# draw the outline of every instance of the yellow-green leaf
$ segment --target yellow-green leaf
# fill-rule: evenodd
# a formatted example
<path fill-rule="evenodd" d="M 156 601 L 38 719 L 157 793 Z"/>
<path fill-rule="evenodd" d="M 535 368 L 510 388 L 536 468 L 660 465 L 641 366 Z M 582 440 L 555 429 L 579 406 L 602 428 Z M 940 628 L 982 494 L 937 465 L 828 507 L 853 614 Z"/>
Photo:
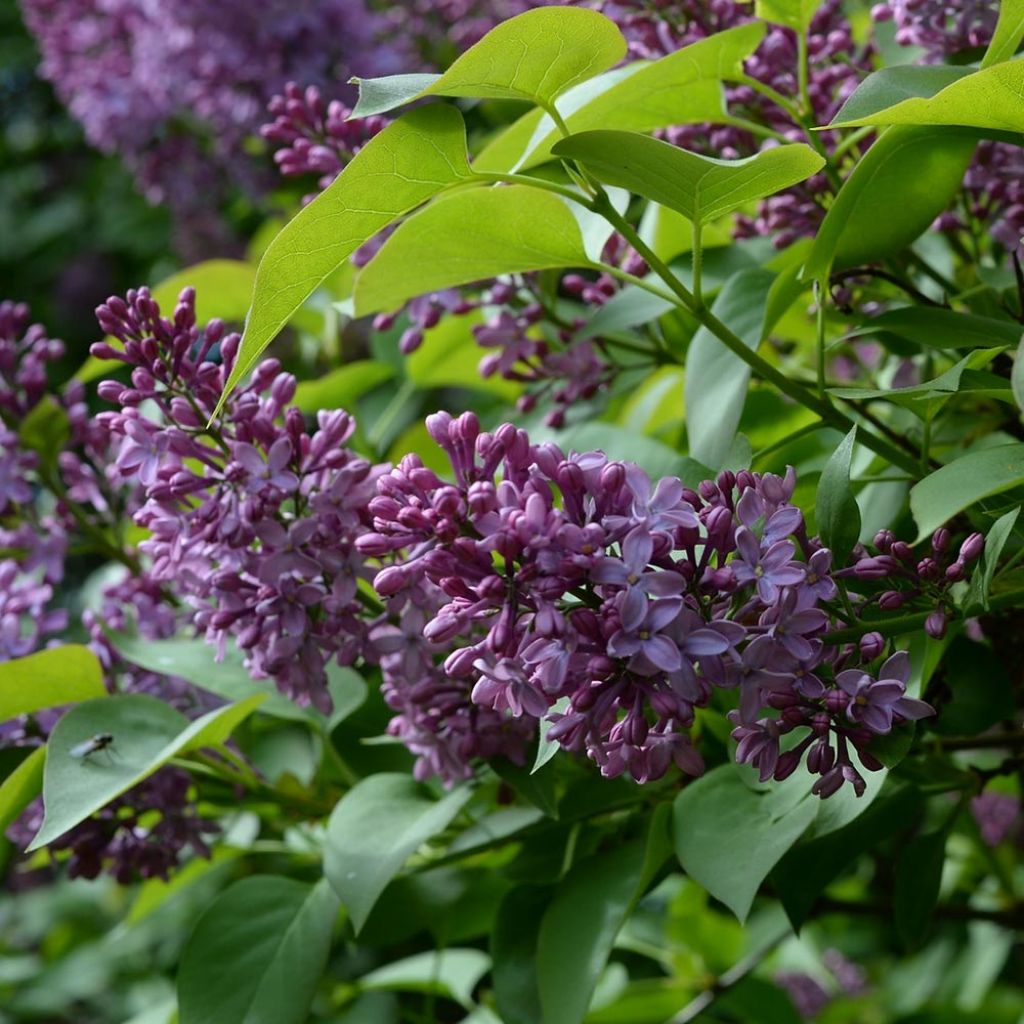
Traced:
<path fill-rule="evenodd" d="M 225 395 L 248 373 L 269 343 L 325 278 L 363 243 L 405 213 L 446 188 L 470 176 L 463 121 L 457 110 L 444 104 L 412 110 L 373 138 L 356 156 L 334 182 L 287 224 L 267 249 L 259 265 L 245 331 L 238 357 L 225 389 Z"/>
<path fill-rule="evenodd" d="M 770 148 L 744 159 L 727 161 L 701 156 L 648 136 L 618 131 L 594 131 L 571 136 L 552 147 L 554 154 L 580 161 L 605 183 L 619 186 L 681 212 L 693 222 L 702 224 L 730 213 L 750 202 L 778 192 L 811 176 L 824 165 L 824 159 L 807 145 L 797 144 Z"/>
<path fill-rule="evenodd" d="M 356 313 L 360 316 L 383 310 L 393 310 L 412 297 L 445 288 L 458 286 L 504 274 L 560 267 L 589 266 L 578 223 L 565 202 L 550 193 L 529 186 L 515 185 L 507 187 L 468 190 L 443 198 L 403 222 L 357 278 L 354 296 Z"/>
<path fill-rule="evenodd" d="M 0 721 L 45 709 L 105 696 L 102 667 L 95 654 L 87 647 L 80 645 L 67 645 L 47 649 L 25 657 L 0 663 Z"/>
<path fill-rule="evenodd" d="M 218 317 L 226 321 L 242 322 L 249 306 L 256 274 L 255 265 L 243 261 L 227 259 L 210 259 L 196 264 L 172 275 L 152 289 L 152 295 L 165 315 L 172 315 L 180 292 L 187 287 L 196 288 L 196 313 L 199 324 Z M 102 360 L 90 356 L 75 375 L 77 379 L 87 382 L 114 371 L 122 364 L 112 360 Z M 123 345 L 116 339 L 108 335 L 103 341 L 119 350 Z"/>

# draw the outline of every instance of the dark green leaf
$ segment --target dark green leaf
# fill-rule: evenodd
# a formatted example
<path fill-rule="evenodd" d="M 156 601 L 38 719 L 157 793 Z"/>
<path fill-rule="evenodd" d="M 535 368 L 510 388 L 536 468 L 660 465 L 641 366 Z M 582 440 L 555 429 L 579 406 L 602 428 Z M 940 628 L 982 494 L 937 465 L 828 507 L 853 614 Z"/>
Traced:
<path fill-rule="evenodd" d="M 1013 366 L 1011 373 L 1011 385 L 1014 397 L 1019 409 L 1024 410 L 1024 338 L 1022 338 L 1016 349 Z"/>
<path fill-rule="evenodd" d="M 685 410 L 690 456 L 717 472 L 726 461 L 744 408 L 750 376 L 749 366 L 733 353 L 709 330 L 702 326 L 693 337 L 687 356 L 685 391 Z M 728 280 L 712 306 L 712 312 L 729 327 L 753 350 L 762 339 L 763 310 L 775 276 L 762 269 L 740 271 Z"/>
<path fill-rule="evenodd" d="M 505 1024 L 537 1024 L 542 1018 L 537 976 L 537 950 L 541 921 L 556 892 L 552 887 L 524 886 L 512 890 L 505 896 L 499 908 L 490 947 L 494 967 L 493 974 L 495 1002 Z"/>
<path fill-rule="evenodd" d="M 845 102 L 833 119 L 833 123 L 838 124 L 869 117 L 907 99 L 918 98 L 929 98 L 951 84 L 971 73 L 972 68 L 946 65 L 927 65 L 907 64 L 883 68 L 868 75 Z"/>
<path fill-rule="evenodd" d="M 491 760 L 491 767 L 500 778 L 510 786 L 524 799 L 542 811 L 548 817 L 555 818 L 559 816 L 556 766 L 548 763 L 538 768 L 534 766 L 532 770 L 501 757 Z"/>
<path fill-rule="evenodd" d="M 861 525 L 860 512 L 850 484 L 850 470 L 857 429 L 855 425 L 825 463 L 819 482 L 816 496 L 815 519 L 824 545 L 832 550 L 836 565 L 845 565 L 848 557 L 859 537 Z"/>
<path fill-rule="evenodd" d="M 959 78 L 927 99 L 916 96 L 902 100 L 884 109 L 864 116 L 848 117 L 843 110 L 833 125 L 848 127 L 863 125 L 959 126 L 1018 133 L 1024 129 L 1024 111 L 1021 106 L 1021 96 L 1024 91 L 1024 61 L 1011 61 L 994 65 Z"/>
<path fill-rule="evenodd" d="M 154 772 L 173 757 L 190 750 L 221 745 L 240 721 L 247 717 L 264 698 L 260 694 L 238 703 L 219 708 L 190 723 L 184 716 L 160 700 L 137 694 L 111 697 L 79 704 L 63 715 L 50 734 L 44 774 L 43 799 L 45 811 L 43 823 L 28 850 L 34 850 L 54 840 Z M 87 757 L 72 756 L 74 748 L 100 734 L 113 735 L 111 746 Z"/>
<path fill-rule="evenodd" d="M 900 126 L 887 130 L 858 163 L 843 185 L 820 226 L 803 275 L 806 280 L 821 280 L 833 266 L 837 269 L 873 262 L 903 249 L 925 231 L 939 213 L 947 208 L 958 190 L 977 141 L 973 133 L 954 130 Z"/>
<path fill-rule="evenodd" d="M 552 150 L 555 155 L 580 161 L 605 183 L 618 186 L 678 211 L 695 223 L 702 224 L 724 216 L 755 200 L 774 194 L 813 175 L 824 165 L 824 159 L 808 146 L 801 144 L 777 146 L 741 160 L 720 160 L 692 153 L 660 140 L 630 132 L 600 130 L 576 134 L 557 143 Z"/>
<path fill-rule="evenodd" d="M 241 880 L 225 891 L 201 916 L 182 954 L 177 984 L 180 1024 L 304 1024 L 327 961 L 339 900 L 324 879 L 314 886 L 283 877 L 258 875 Z"/>
<path fill-rule="evenodd" d="M 760 885 L 772 869 L 800 837 L 814 818 L 818 809 L 816 800 L 806 797 L 793 804 L 792 800 L 782 801 L 774 794 L 754 791 L 747 786 L 733 764 L 727 764 L 690 783 L 676 799 L 674 810 L 675 847 L 680 863 L 689 875 L 717 899 L 729 907 L 741 921 L 746 919 Z"/>
<path fill-rule="evenodd" d="M 983 498 L 1003 492 L 1024 483 L 1024 443 L 1015 443 L 975 450 L 958 458 L 930 474 L 910 489 L 911 510 L 918 527 L 918 540 L 923 539 L 954 516 Z"/>
<path fill-rule="evenodd" d="M 989 594 L 1000 557 L 1017 521 L 1020 511 L 1020 505 L 1005 514 L 994 523 L 986 536 L 985 545 L 980 562 L 973 571 L 968 592 L 963 604 L 965 611 L 977 609 L 987 610 L 989 605 Z"/>
<path fill-rule="evenodd" d="M 49 708 L 86 701 L 106 695 L 102 667 L 96 656 L 89 648 L 79 645 L 69 644 L 40 651 L 34 654 L 0 663 L 0 721 Z"/>
<path fill-rule="evenodd" d="M 537 946 L 537 977 L 544 1024 L 580 1024 L 586 1014 L 595 987 L 612 948 L 615 938 L 638 897 L 645 864 L 645 843 L 637 841 L 594 856 L 575 865 L 560 885 L 541 923 Z"/>
<path fill-rule="evenodd" d="M 0 836 L 7 828 L 40 793 L 42 789 L 46 747 L 37 747 L 0 783 Z"/>
<path fill-rule="evenodd" d="M 308 720 L 309 714 L 279 693 L 271 680 L 253 680 L 245 666 L 243 655 L 232 646 L 227 646 L 223 658 L 217 660 L 217 651 L 203 639 L 196 637 L 176 637 L 163 640 L 153 640 L 126 633 L 112 633 L 107 635 L 120 655 L 129 662 L 154 672 L 176 676 L 224 699 L 234 701 L 263 693 L 266 698 L 260 708 L 262 712 L 296 720 Z"/>
<path fill-rule="evenodd" d="M 366 144 L 333 183 L 286 225 L 266 250 L 258 268 L 242 344 L 225 389 L 225 395 L 247 374 L 269 343 L 324 279 L 363 243 L 404 214 L 446 188 L 469 177 L 464 125 L 460 113 L 448 105 L 435 105 L 414 110 L 395 121 Z"/>
<path fill-rule="evenodd" d="M 355 307 L 358 315 L 395 310 L 410 298 L 433 291 L 491 278 L 501 274 L 564 267 L 584 267 L 591 264 L 585 252 L 579 225 L 565 202 L 548 192 L 522 185 L 468 190 L 439 200 L 402 223 L 358 277 L 355 287 Z"/>
<path fill-rule="evenodd" d="M 1004 347 L 1017 347 L 1021 337 L 1021 326 L 1010 321 L 962 313 L 947 309 L 915 306 L 889 310 L 871 319 L 856 330 L 856 335 L 868 335 L 880 332 L 894 334 L 928 348 L 954 349 Z"/>
<path fill-rule="evenodd" d="M 384 773 L 361 780 L 339 802 L 329 819 L 324 864 L 325 874 L 343 902 L 358 932 L 380 894 L 412 854 L 427 841 L 445 829 L 469 799 L 471 792 L 467 787 L 456 788 L 438 801 L 431 799 L 424 788 L 407 775 Z"/>
<path fill-rule="evenodd" d="M 941 665 L 943 689 L 938 696 L 939 712 L 935 718 L 929 721 L 929 728 L 934 732 L 947 735 L 974 735 L 985 731 L 1001 721 L 1012 717 L 1014 706 L 1013 685 L 1006 666 L 989 646 L 969 640 L 962 635 L 955 637 L 949 646 Z"/>
<path fill-rule="evenodd" d="M 360 987 L 367 990 L 380 990 L 415 991 L 437 994 L 460 1003 L 466 1009 L 472 1009 L 472 992 L 491 965 L 490 957 L 477 949 L 446 949 L 421 953 L 385 965 L 358 980 Z"/>
<path fill-rule="evenodd" d="M 901 852 L 896 867 L 893 906 L 896 929 L 905 945 L 912 947 L 919 945 L 926 933 L 937 903 L 945 857 L 946 835 L 945 831 L 920 835 L 911 840 Z"/>
<path fill-rule="evenodd" d="M 603 334 L 617 332 L 629 327 L 649 324 L 676 307 L 676 303 L 634 285 L 626 285 L 606 303 L 599 307 L 580 330 L 577 337 L 582 338 L 599 337 Z"/>
<path fill-rule="evenodd" d="M 885 792 L 857 819 L 841 828 L 792 848 L 777 865 L 772 873 L 772 881 L 781 898 L 788 917 L 795 928 L 801 928 L 824 889 L 862 854 L 873 849 L 897 832 L 913 826 L 922 809 L 922 799 L 918 790 L 906 785 L 893 788 L 891 781 Z"/>
<path fill-rule="evenodd" d="M 37 454 L 43 469 L 50 472 L 55 469 L 57 457 L 64 448 L 70 435 L 70 423 L 67 414 L 52 395 L 45 395 L 28 413 L 18 427 L 18 437 L 22 447 Z"/>

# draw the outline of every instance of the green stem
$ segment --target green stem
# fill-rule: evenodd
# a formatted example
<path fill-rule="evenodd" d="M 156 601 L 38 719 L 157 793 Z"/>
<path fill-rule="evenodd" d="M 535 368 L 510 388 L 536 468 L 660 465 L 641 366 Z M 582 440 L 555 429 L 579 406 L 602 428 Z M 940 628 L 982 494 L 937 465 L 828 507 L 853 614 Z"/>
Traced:
<path fill-rule="evenodd" d="M 822 399 L 826 399 L 826 385 L 825 362 L 826 347 L 825 340 L 825 296 L 827 292 L 827 281 L 814 281 L 813 292 L 816 304 L 816 314 L 815 318 L 816 328 L 817 362 L 817 378 L 818 394 Z"/>
<path fill-rule="evenodd" d="M 788 145 L 792 141 L 782 133 L 744 118 L 732 116 L 724 116 L 719 119 L 719 123 L 733 126 L 759 137 L 772 139 Z"/>
<path fill-rule="evenodd" d="M 702 286 L 703 253 L 702 234 L 703 223 L 698 219 L 693 222 L 692 243 L 692 286 L 694 299 L 697 309 L 704 309 Z"/>
<path fill-rule="evenodd" d="M 861 619 L 860 625 L 854 628 L 838 630 L 824 634 L 821 638 L 826 644 L 837 645 L 854 642 L 867 632 L 875 631 L 886 637 L 893 637 L 909 633 L 921 632 L 931 611 L 877 620 Z M 989 602 L 989 611 L 996 611 L 1013 607 L 1024 602 L 1024 589 L 1017 589 L 991 598 Z"/>
<path fill-rule="evenodd" d="M 591 208 L 591 199 L 568 186 L 523 174 L 473 171 L 474 177 L 481 181 L 496 183 L 520 184 L 554 193 L 585 207 Z"/>
<path fill-rule="evenodd" d="M 837 159 L 846 152 L 877 129 L 873 126 L 866 126 L 856 130 L 847 136 L 834 148 L 832 153 L 833 159 Z"/>

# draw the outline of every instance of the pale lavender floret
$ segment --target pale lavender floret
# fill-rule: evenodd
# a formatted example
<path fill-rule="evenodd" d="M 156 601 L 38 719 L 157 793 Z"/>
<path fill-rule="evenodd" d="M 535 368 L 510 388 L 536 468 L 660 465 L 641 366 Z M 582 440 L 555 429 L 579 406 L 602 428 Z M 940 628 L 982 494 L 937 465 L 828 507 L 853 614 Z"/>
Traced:
<path fill-rule="evenodd" d="M 777 599 L 780 588 L 799 584 L 805 578 L 805 569 L 794 561 L 795 547 L 789 540 L 778 540 L 764 551 L 755 534 L 746 527 L 740 527 L 736 532 L 735 538 L 739 556 L 731 565 L 738 583 L 755 583 L 759 597 L 768 605 Z"/>

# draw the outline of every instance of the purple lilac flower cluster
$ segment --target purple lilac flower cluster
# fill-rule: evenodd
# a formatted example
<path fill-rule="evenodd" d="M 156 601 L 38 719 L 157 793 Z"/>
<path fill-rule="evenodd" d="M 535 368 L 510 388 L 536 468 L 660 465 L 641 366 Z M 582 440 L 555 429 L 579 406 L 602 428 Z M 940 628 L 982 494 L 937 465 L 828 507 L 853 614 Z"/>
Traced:
<path fill-rule="evenodd" d="M 318 175 L 317 186 L 321 191 L 327 187 L 365 143 L 388 124 L 388 118 L 377 116 L 350 120 L 352 110 L 337 98 L 326 103 L 322 91 L 313 84 L 302 89 L 294 82 L 288 82 L 282 93 L 271 98 L 267 109 L 275 120 L 260 127 L 260 136 L 279 147 L 273 156 L 281 174 L 287 176 Z M 314 193 L 306 197 L 307 202 L 315 197 Z"/>
<path fill-rule="evenodd" d="M 163 317 L 147 289 L 140 289 L 101 305 L 97 314 L 105 331 L 122 342 L 123 350 L 101 342 L 92 352 L 132 366 L 130 386 L 111 380 L 100 385 L 99 394 L 122 408 L 98 417 L 112 436 L 122 440 L 114 466 L 121 476 L 139 481 L 145 492 L 134 519 L 152 533 L 140 546 L 152 580 L 169 586 L 193 607 L 193 622 L 220 646 L 234 636 L 255 676 L 273 678 L 282 691 L 300 702 L 330 709 L 325 673 L 332 658 L 348 664 L 363 653 L 368 626 L 360 616 L 359 581 L 369 576 L 354 539 L 364 528 L 375 479 L 382 471 L 344 446 L 356 424 L 344 411 L 319 413 L 317 431 L 308 434 L 303 414 L 290 404 L 297 382 L 272 359 L 258 365 L 248 386 L 233 392 L 212 429 L 207 428 L 237 353 L 240 338 L 215 320 L 200 328 L 196 322 L 193 289 L 183 290 L 172 317 Z M 146 402 L 159 412 L 153 418 L 140 408 Z"/>
<path fill-rule="evenodd" d="M 93 879 L 106 869 L 121 885 L 148 878 L 167 878 L 171 870 L 177 866 L 182 852 L 188 848 L 200 856 L 208 857 L 210 853 L 206 840 L 220 830 L 214 822 L 199 815 L 190 794 L 191 779 L 188 773 L 173 767 L 165 767 L 47 846 L 53 854 L 68 851 L 67 872 L 69 877 Z M 43 810 L 41 801 L 35 801 L 8 831 L 9 838 L 21 848 L 27 846 L 42 824 Z"/>
<path fill-rule="evenodd" d="M 738 691 L 738 709 L 731 713 L 739 761 L 755 764 L 763 780 L 787 778 L 805 758 L 819 795 L 829 796 L 848 781 L 861 793 L 865 784 L 851 756 L 872 771 L 881 765 L 870 752 L 871 741 L 902 722 L 931 714 L 930 706 L 904 695 L 910 662 L 898 651 L 872 672 L 886 645 L 875 633 L 855 645 L 827 645 L 822 638 L 830 623 L 829 604 L 837 595 L 829 551 L 807 536 L 802 514 L 790 501 L 796 477 L 727 472 L 693 491 L 672 477 L 653 483 L 637 466 L 610 460 L 601 452 L 564 454 L 555 444 L 535 445 L 511 423 L 483 433 L 474 415 L 438 413 L 428 419 L 428 430 L 453 463 L 454 484 L 442 480 L 413 455 L 378 480 L 378 495 L 371 503 L 374 530 L 358 539 L 361 552 L 391 561 L 373 580 L 379 595 L 402 607 L 430 584 L 448 599 L 422 632 L 424 641 L 448 651 L 443 670 L 476 705 L 534 725 L 547 718 L 548 739 L 597 761 L 606 777 L 627 773 L 640 782 L 661 777 L 672 764 L 696 776 L 704 765 L 689 736 L 696 708 L 707 705 L 714 688 Z M 799 728 L 807 733 L 795 746 L 784 750 L 781 738 Z"/>
<path fill-rule="evenodd" d="M 994 32 L 998 16 L 998 3 L 994 0 L 884 0 L 871 8 L 872 18 L 877 22 L 894 21 L 896 30 L 895 38 L 898 45 L 920 47 L 926 51 L 925 59 L 931 62 L 938 62 L 949 56 L 968 50 L 976 50 L 987 46 Z"/>
<path fill-rule="evenodd" d="M 896 612 L 911 602 L 929 601 L 933 608 L 925 623 L 926 633 L 938 640 L 945 636 L 952 608 L 951 587 L 967 577 L 969 566 L 978 559 L 984 547 L 984 535 L 972 532 L 960 545 L 954 557 L 951 546 L 953 537 L 947 528 L 939 528 L 931 537 L 931 554 L 919 559 L 909 544 L 897 540 L 890 530 L 882 530 L 873 538 L 878 554 L 861 557 L 846 573 L 865 581 L 883 580 L 888 588 L 877 597 L 877 604 L 883 611 Z"/>
<path fill-rule="evenodd" d="M 822 956 L 822 963 L 831 976 L 832 984 L 827 986 L 818 978 L 801 971 L 779 971 L 774 976 L 775 982 L 786 991 L 801 1017 L 807 1020 L 813 1020 L 832 1002 L 837 995 L 858 996 L 868 991 L 867 976 L 862 967 L 850 960 L 837 949 L 829 949 Z"/>
<path fill-rule="evenodd" d="M 179 229 L 201 258 L 200 242 L 211 240 L 210 196 L 233 186 L 260 191 L 266 186 L 256 164 L 244 155 L 241 143 L 258 127 L 266 101 L 299 73 L 306 83 L 341 87 L 350 74 L 387 74 L 404 69 L 411 57 L 384 35 L 388 23 L 361 0 L 317 0 L 297 5 L 286 0 L 272 0 L 256 5 L 229 0 L 183 0 L 169 5 L 141 0 L 21 0 L 24 16 L 42 51 L 41 71 L 83 126 L 88 141 L 104 151 L 116 151 L 127 161 L 148 199 L 172 206 Z"/>

